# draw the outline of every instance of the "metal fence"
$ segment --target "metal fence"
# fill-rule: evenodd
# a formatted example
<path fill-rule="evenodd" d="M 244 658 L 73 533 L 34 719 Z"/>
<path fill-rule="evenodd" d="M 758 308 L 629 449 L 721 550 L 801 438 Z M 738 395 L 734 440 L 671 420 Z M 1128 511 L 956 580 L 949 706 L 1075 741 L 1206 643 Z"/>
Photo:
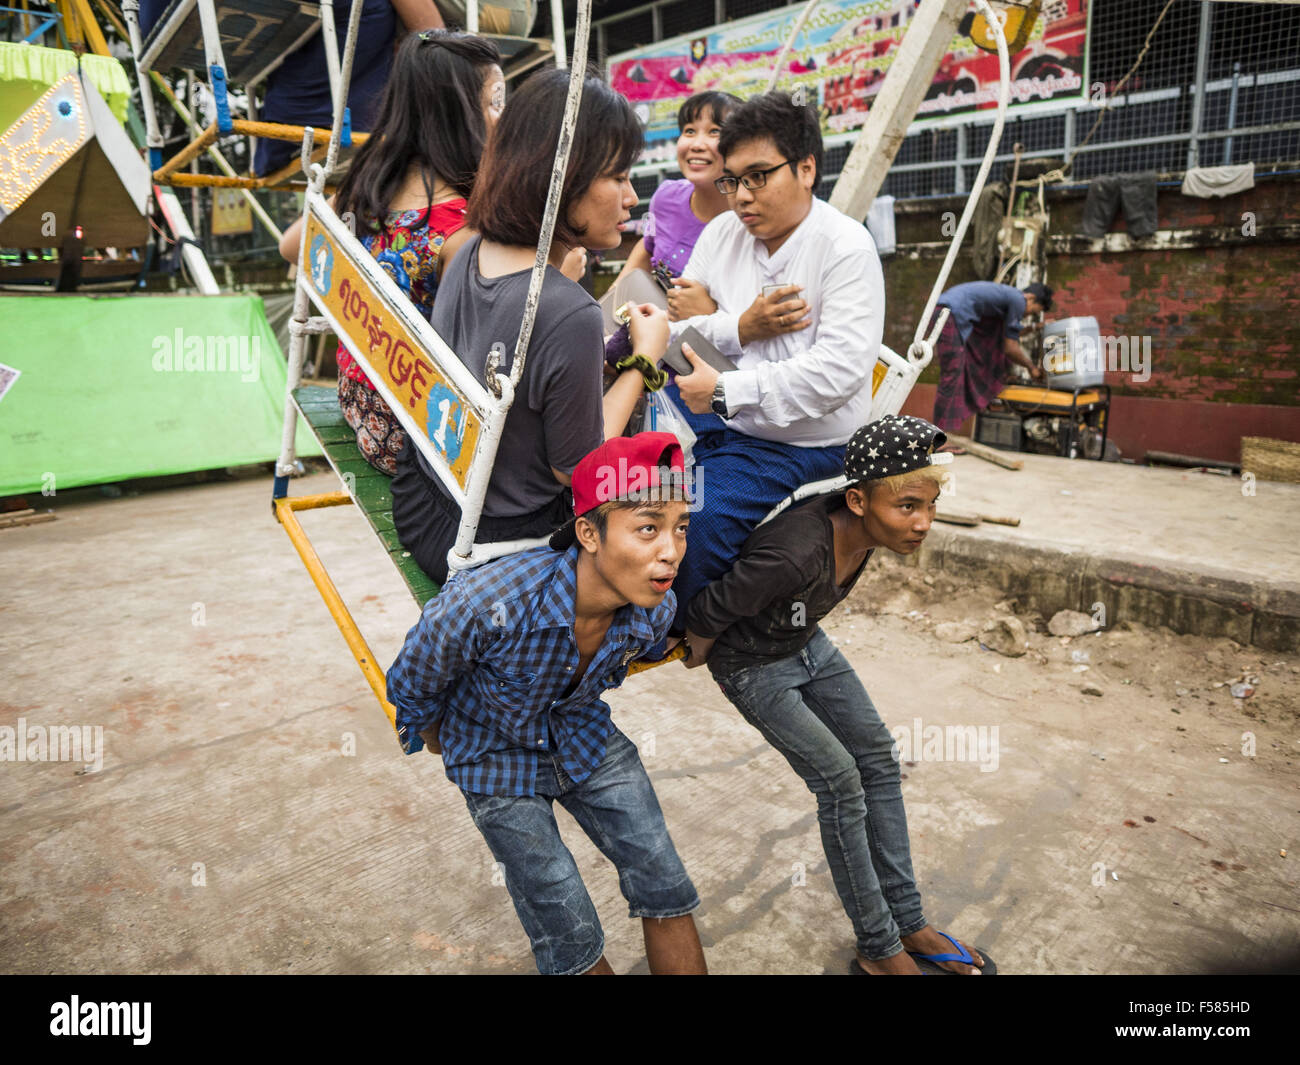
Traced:
<path fill-rule="evenodd" d="M 1300 160 L 1300 5 L 1270 3 L 1216 3 L 1209 0 L 1175 0 L 1152 37 L 1149 50 L 1118 96 L 1114 90 L 1132 67 L 1167 0 L 1091 0 L 1087 96 L 1086 100 L 1053 101 L 1010 110 L 996 159 L 1009 161 L 1018 142 L 1025 158 L 1073 159 L 1070 176 L 1080 181 L 1103 174 L 1148 171 L 1171 173 L 1193 167 L 1252 161 L 1261 164 Z M 990 112 L 931 119 L 916 127 L 904 141 L 881 191 L 901 199 L 964 193 L 971 187 L 995 120 Z M 610 55 L 742 17 L 792 5 L 764 0 L 666 0 L 594 22 L 594 59 L 603 66 Z M 818 195 L 828 197 L 857 135 L 827 135 L 825 165 Z M 672 163 L 638 166 L 634 181 L 644 209 L 650 194 L 665 176 L 678 176 Z"/>

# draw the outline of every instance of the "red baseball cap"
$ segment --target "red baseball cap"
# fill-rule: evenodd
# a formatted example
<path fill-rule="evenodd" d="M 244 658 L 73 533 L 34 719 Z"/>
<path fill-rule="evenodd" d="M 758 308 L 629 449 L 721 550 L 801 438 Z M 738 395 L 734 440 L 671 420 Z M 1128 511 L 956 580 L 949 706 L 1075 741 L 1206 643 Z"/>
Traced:
<path fill-rule="evenodd" d="M 575 517 L 550 537 L 552 549 L 565 550 L 576 542 L 575 520 L 607 502 L 640 499 L 648 489 L 658 487 L 660 483 L 660 469 L 667 468 L 684 475 L 685 465 L 682 449 L 675 435 L 665 432 L 643 432 L 630 437 L 616 437 L 607 441 L 585 456 L 574 469 L 571 480 Z"/>

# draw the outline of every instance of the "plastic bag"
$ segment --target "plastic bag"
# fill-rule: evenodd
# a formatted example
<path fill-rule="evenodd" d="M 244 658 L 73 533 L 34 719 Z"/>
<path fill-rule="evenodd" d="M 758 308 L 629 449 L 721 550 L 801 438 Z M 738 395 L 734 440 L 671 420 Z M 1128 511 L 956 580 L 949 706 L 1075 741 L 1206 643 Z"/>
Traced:
<path fill-rule="evenodd" d="M 664 392 L 660 390 L 651 394 L 646 403 L 642 431 L 655 431 L 672 433 L 678 439 L 683 451 L 685 467 L 689 470 L 693 465 L 693 447 L 697 437 L 680 411 Z"/>

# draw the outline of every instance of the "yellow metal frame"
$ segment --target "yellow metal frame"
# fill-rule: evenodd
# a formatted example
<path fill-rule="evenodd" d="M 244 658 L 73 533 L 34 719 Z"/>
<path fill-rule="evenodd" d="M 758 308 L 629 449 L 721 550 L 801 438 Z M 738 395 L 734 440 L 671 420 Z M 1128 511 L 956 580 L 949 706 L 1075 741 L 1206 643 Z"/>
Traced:
<path fill-rule="evenodd" d="M 1080 408 L 1101 403 L 1103 398 L 1099 392 L 1091 390 L 1080 391 L 1076 400 L 1072 392 L 1032 386 L 1008 385 L 999 392 L 997 398 L 1011 402 L 1035 404 L 1044 407 L 1061 408 L 1068 409 L 1076 406 Z"/>
<path fill-rule="evenodd" d="M 686 658 L 686 649 L 684 644 L 680 644 L 662 659 L 654 661 L 635 661 L 629 665 L 627 676 L 630 676 L 667 663 L 681 659 Z"/>
<path fill-rule="evenodd" d="M 84 50 L 103 56 L 111 55 L 104 37 L 87 0 L 54 0 L 53 6 L 63 16 L 64 30 L 70 45 L 74 47 L 80 45 Z"/>
<path fill-rule="evenodd" d="M 392 726 L 396 729 L 395 708 L 386 698 L 386 675 L 378 666 L 370 649 L 297 518 L 296 511 L 353 504 L 353 499 L 345 490 L 331 493 L 289 498 L 279 498 L 274 501 L 276 519 L 285 529 L 337 626 Z"/>
<path fill-rule="evenodd" d="M 243 135 L 302 143 L 306 127 L 234 118 L 229 133 L 221 133 L 213 122 L 198 137 L 153 173 L 153 181 L 159 184 L 180 187 L 264 188 L 279 185 L 301 169 L 297 160 L 274 173 L 261 177 L 230 177 L 222 175 L 184 173 L 179 171 L 224 136 Z M 322 156 L 328 145 L 331 130 L 313 128 L 313 142 Z M 352 133 L 352 146 L 358 147 L 366 142 L 369 134 L 362 132 Z"/>

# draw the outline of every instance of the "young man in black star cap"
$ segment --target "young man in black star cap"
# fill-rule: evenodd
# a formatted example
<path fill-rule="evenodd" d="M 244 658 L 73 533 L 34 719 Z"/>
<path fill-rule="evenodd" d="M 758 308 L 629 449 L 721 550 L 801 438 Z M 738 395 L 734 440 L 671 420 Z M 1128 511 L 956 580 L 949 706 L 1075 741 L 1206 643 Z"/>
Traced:
<path fill-rule="evenodd" d="M 877 546 L 908 556 L 920 547 L 933 521 L 941 478 L 934 467 L 950 459 L 932 454 L 947 436 L 924 419 L 889 415 L 858 430 L 847 445 L 844 472 L 850 484 L 844 492 L 820 498 L 778 516 L 752 533 L 733 569 L 703 589 L 692 601 L 688 615 L 689 669 L 706 663 L 728 699 L 783 755 L 817 797 L 823 844 L 837 892 L 855 930 L 857 953 L 851 971 L 860 974 L 917 974 L 923 969 L 938 973 L 991 974 L 997 970 L 987 956 L 932 928 L 925 919 L 913 873 L 895 742 L 854 671 L 817 624 L 851 590 Z"/>

